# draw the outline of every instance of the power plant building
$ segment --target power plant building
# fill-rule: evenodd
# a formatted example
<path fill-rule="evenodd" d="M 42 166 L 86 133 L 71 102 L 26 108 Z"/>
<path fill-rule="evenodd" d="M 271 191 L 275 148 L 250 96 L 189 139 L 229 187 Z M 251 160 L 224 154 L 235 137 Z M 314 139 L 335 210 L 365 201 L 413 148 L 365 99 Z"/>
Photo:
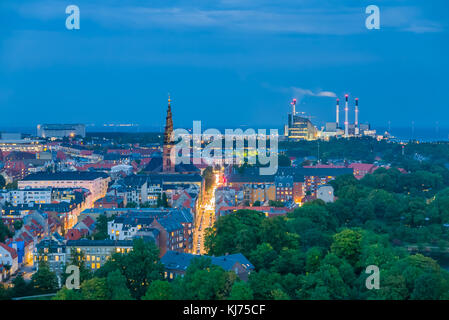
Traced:
<path fill-rule="evenodd" d="M 317 140 L 317 130 L 315 126 L 311 122 L 309 119 L 300 116 L 289 114 L 288 117 L 288 136 L 289 140 Z"/>
<path fill-rule="evenodd" d="M 292 108 L 292 113 L 288 114 L 288 123 L 286 127 L 286 131 L 289 140 L 295 141 L 304 140 L 316 140 L 318 135 L 318 131 L 316 127 L 312 123 L 309 119 L 298 115 L 296 115 L 296 98 L 291 102 Z"/>

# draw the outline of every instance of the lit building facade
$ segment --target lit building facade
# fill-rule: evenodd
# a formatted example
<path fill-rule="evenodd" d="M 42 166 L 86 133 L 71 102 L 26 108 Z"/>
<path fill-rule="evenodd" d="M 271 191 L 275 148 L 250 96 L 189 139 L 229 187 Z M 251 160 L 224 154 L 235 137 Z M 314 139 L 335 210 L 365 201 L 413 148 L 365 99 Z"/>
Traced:
<path fill-rule="evenodd" d="M 86 134 L 85 124 L 39 124 L 37 127 L 37 136 L 44 138 L 58 138 L 71 137 L 80 136 L 84 138 Z"/>
<path fill-rule="evenodd" d="M 296 115 L 290 114 L 288 116 L 288 139 L 293 141 L 306 140 L 317 140 L 317 130 L 315 126 L 314 126 L 309 119 Z"/>
<path fill-rule="evenodd" d="M 34 189 L 45 188 L 83 188 L 89 190 L 91 194 L 86 204 L 88 207 L 92 207 L 94 202 L 99 199 L 104 197 L 106 195 L 110 178 L 107 174 L 94 172 L 66 172 L 48 173 L 42 172 L 29 175 L 22 180 L 18 182 L 18 188 L 23 189 L 30 188 Z"/>

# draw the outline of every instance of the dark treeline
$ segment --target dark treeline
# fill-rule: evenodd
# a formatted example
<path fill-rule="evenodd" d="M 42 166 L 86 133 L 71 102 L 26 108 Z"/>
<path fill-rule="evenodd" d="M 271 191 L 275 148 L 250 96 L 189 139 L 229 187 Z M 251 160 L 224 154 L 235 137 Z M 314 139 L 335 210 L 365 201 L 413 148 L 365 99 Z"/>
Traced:
<path fill-rule="evenodd" d="M 330 159 L 343 159 L 368 162 L 372 163 L 378 156 L 384 161 L 390 162 L 392 165 L 401 167 L 408 166 L 416 161 L 416 154 L 426 157 L 434 164 L 443 164 L 449 162 L 449 143 L 445 142 L 435 143 L 420 143 L 412 141 L 404 145 L 404 155 L 402 155 L 402 145 L 398 143 L 392 142 L 385 140 L 378 141 L 372 138 L 366 137 L 364 138 L 342 139 L 332 139 L 329 141 L 320 141 L 280 142 L 278 147 L 282 150 L 286 150 L 289 156 L 298 157 L 314 156 L 319 157 L 321 161 L 325 162 Z"/>

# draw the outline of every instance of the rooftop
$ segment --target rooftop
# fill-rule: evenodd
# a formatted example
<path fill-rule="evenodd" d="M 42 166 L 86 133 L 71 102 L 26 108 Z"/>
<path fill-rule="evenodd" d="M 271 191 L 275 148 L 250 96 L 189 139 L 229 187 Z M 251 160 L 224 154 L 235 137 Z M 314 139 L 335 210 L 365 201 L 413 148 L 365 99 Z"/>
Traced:
<path fill-rule="evenodd" d="M 133 241 L 129 240 L 109 240 L 111 239 L 103 240 L 97 240 L 82 239 L 78 240 L 68 240 L 66 244 L 67 246 L 72 247 L 84 247 L 82 246 L 89 247 L 132 247 L 133 245 Z"/>
<path fill-rule="evenodd" d="M 247 259 L 244 255 L 240 253 L 223 256 L 216 257 L 212 256 L 205 256 L 195 255 L 187 253 L 182 253 L 174 251 L 167 251 L 165 255 L 161 258 L 161 262 L 163 263 L 166 269 L 177 270 L 186 270 L 190 264 L 193 259 L 200 257 L 210 258 L 212 263 L 221 267 L 227 271 L 231 270 L 236 262 L 239 262 L 244 267 L 249 270 L 255 269 L 254 267 Z"/>
<path fill-rule="evenodd" d="M 108 175 L 104 173 L 96 172 L 58 172 L 54 173 L 40 172 L 38 173 L 31 174 L 25 177 L 22 181 L 59 181 L 63 180 L 90 181 L 95 180 L 99 178 L 103 178 L 104 179 L 108 177 Z"/>

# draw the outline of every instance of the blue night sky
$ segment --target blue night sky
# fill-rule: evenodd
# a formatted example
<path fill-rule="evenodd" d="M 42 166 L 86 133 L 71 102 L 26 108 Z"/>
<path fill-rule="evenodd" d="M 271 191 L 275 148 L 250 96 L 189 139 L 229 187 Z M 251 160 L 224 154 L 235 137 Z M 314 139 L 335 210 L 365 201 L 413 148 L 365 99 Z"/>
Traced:
<path fill-rule="evenodd" d="M 281 127 L 290 108 L 289 101 L 293 98 L 300 100 L 297 109 L 313 116 L 312 121 L 318 125 L 335 120 L 335 96 L 343 100 L 345 92 L 360 99 L 360 121 L 384 127 L 391 120 L 391 126 L 429 126 L 449 127 L 449 50 L 448 1 L 354 0 L 160 0 L 148 1 L 82 0 L 60 1 L 0 0 L 0 126 L 33 126 L 39 123 L 137 123 L 141 125 L 158 127 L 164 124 L 168 92 L 171 94 L 175 126 L 192 127 L 192 120 L 202 120 L 205 126 L 222 128 L 246 125 L 256 128 Z M 372 4 L 380 7 L 380 30 L 367 30 L 365 26 L 365 7 Z M 65 7 L 72 4 L 80 8 L 81 30 L 67 30 Z"/>

